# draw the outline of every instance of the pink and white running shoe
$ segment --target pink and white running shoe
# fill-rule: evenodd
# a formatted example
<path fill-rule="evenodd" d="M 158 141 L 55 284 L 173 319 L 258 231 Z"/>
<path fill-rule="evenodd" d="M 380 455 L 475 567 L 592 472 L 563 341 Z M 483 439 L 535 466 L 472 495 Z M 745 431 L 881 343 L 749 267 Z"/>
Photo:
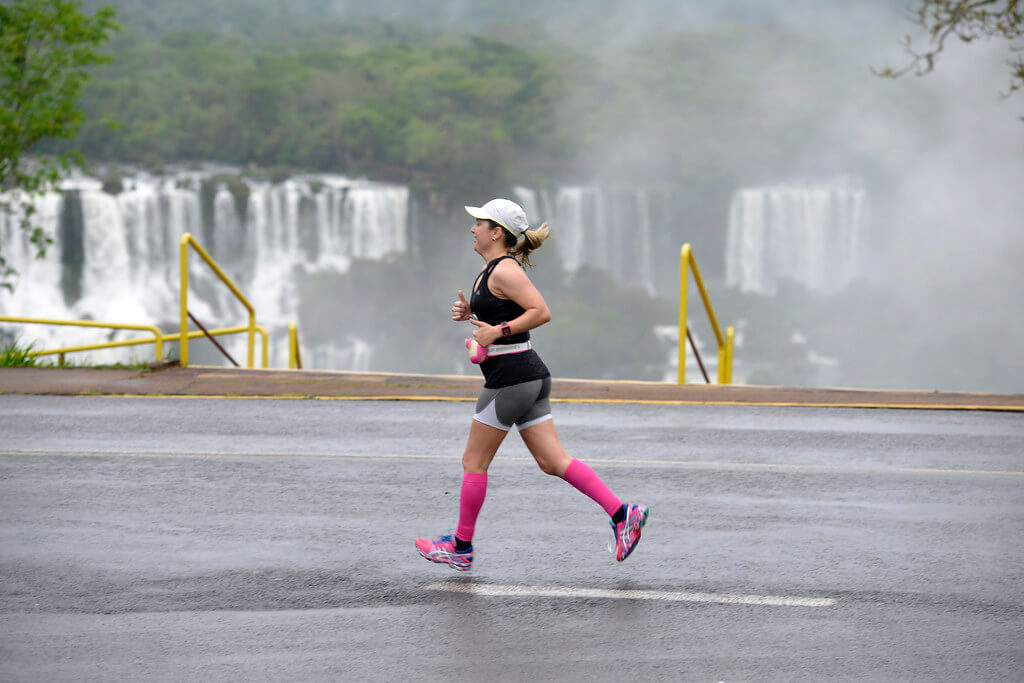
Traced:
<path fill-rule="evenodd" d="M 441 564 L 446 564 L 458 571 L 470 571 L 473 558 L 473 548 L 461 552 L 456 550 L 453 534 L 447 534 L 435 539 L 416 538 L 415 544 L 421 556 L 430 561 Z"/>
<path fill-rule="evenodd" d="M 622 562 L 632 553 L 640 539 L 642 526 L 646 523 L 649 512 L 648 506 L 631 504 L 627 504 L 625 518 L 621 523 L 610 522 L 611 527 L 614 538 L 614 550 L 617 561 Z M 611 543 L 608 550 L 612 550 Z"/>

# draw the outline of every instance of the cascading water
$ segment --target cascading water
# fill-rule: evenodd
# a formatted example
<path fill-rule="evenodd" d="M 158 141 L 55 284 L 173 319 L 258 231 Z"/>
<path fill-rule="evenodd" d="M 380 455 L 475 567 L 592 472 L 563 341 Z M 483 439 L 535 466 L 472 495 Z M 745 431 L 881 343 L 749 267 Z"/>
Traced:
<path fill-rule="evenodd" d="M 745 292 L 775 294 L 779 278 L 788 278 L 811 290 L 827 293 L 838 291 L 863 272 L 863 233 L 865 190 L 847 178 L 827 183 L 815 184 L 789 184 L 767 187 L 741 189 L 735 192 L 730 205 L 725 264 L 727 285 Z"/>
<path fill-rule="evenodd" d="M 655 252 L 652 235 L 651 196 L 645 189 L 615 191 L 592 187 L 568 186 L 552 192 L 545 190 L 538 191 L 522 187 L 515 188 L 515 199 L 522 205 L 530 220 L 537 225 L 542 220 L 551 223 L 553 237 L 564 269 L 571 273 L 584 266 L 608 272 L 620 282 L 644 288 L 651 294 L 655 293 Z"/>
<path fill-rule="evenodd" d="M 33 283 L 23 305 L 15 309 L 11 304 L 12 294 L 0 287 L 0 314 L 44 317 L 54 311 L 59 318 L 67 309 L 62 291 L 63 267 L 60 250 L 51 244 L 42 258 L 36 258 L 36 246 L 30 243 L 19 224 L 23 213 L 19 212 L 8 214 L 0 212 L 0 241 L 7 264 L 18 271 L 22 285 L 19 289 L 27 288 L 27 283 Z M 56 194 L 48 194 L 36 201 L 35 223 L 46 226 L 49 234 L 53 236 L 61 214 L 62 202 Z M 21 325 L 15 331 L 24 338 L 39 341 L 35 348 L 43 348 L 51 338 L 54 328 L 34 325 Z M 11 193 L 10 198 L 14 206 L 20 206 L 16 193 Z"/>
<path fill-rule="evenodd" d="M 219 182 L 214 188 L 205 226 L 201 187 L 214 181 L 211 172 L 185 172 L 169 177 L 138 176 L 126 178 L 120 193 L 106 193 L 98 181 L 80 177 L 61 184 L 67 194 L 48 193 L 37 203 L 39 224 L 55 239 L 43 260 L 35 259 L 35 249 L 17 223 L 17 216 L 0 215 L 0 234 L 7 263 L 20 273 L 14 293 L 0 289 L 0 311 L 7 315 L 61 319 L 90 319 L 177 329 L 179 280 L 178 263 L 179 238 L 190 231 L 246 294 L 271 336 L 270 366 L 287 365 L 286 345 L 281 342 L 289 322 L 296 320 L 301 275 L 326 270 L 344 272 L 354 258 L 380 259 L 408 248 L 409 188 L 331 176 L 295 178 L 280 184 L 242 179 L 243 196 Z M 194 252 L 189 259 L 190 311 L 211 327 L 244 324 L 247 312 Z M 84 328 L 14 325 L 5 327 L 21 339 L 35 342 L 36 348 L 51 348 L 142 336 L 143 332 L 124 335 Z M 317 367 L 366 370 L 373 354 L 360 339 L 349 339 L 341 349 L 303 349 L 303 357 L 325 360 Z M 152 346 L 97 352 L 87 357 L 90 363 L 152 358 Z M 220 338 L 237 361 L 245 363 L 245 339 L 241 336 Z"/>
<path fill-rule="evenodd" d="M 142 174 L 125 177 L 117 193 L 107 193 L 98 180 L 78 177 L 62 183 L 66 195 L 48 194 L 38 203 L 42 225 L 56 240 L 40 262 L 13 217 L 0 215 L 4 255 L 21 276 L 14 294 L 0 290 L 0 313 L 59 319 L 87 319 L 153 325 L 177 332 L 179 237 L 189 231 L 240 287 L 271 334 L 270 365 L 277 368 L 287 364 L 286 325 L 297 319 L 303 277 L 318 272 L 346 272 L 354 259 L 380 260 L 412 249 L 409 188 L 327 175 L 294 177 L 279 183 L 237 176 L 237 170 L 212 169 L 157 176 Z M 670 213 L 665 194 L 647 190 L 569 186 L 551 190 L 514 189 L 514 198 L 521 203 L 536 226 L 543 220 L 552 223 L 555 250 L 565 270 L 572 273 L 584 266 L 607 272 L 622 283 L 655 292 L 657 254 L 652 227 Z M 190 311 L 208 327 L 245 324 L 247 312 L 200 258 L 190 253 Z M 376 369 L 373 344 L 340 331 L 333 344 L 301 349 L 307 367 L 354 370 Z M 117 333 L 79 328 L 16 325 L 4 327 L 25 341 L 36 341 L 36 348 L 52 348 L 145 336 L 142 332 Z M 151 345 L 89 353 L 87 362 L 153 360 Z M 219 339 L 237 361 L 245 362 L 246 342 L 243 334 Z M 204 357 L 203 362 L 227 364 L 219 358 Z"/>

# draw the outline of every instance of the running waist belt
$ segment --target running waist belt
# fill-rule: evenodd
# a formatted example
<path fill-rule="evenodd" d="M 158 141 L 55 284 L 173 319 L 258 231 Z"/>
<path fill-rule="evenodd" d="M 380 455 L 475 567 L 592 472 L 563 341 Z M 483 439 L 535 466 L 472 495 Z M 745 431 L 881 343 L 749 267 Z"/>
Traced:
<path fill-rule="evenodd" d="M 523 343 L 484 346 L 480 346 L 475 340 L 470 338 L 465 340 L 466 349 L 468 349 L 471 362 L 478 364 L 491 357 L 516 353 L 521 353 L 532 349 L 532 341 L 521 342 Z"/>

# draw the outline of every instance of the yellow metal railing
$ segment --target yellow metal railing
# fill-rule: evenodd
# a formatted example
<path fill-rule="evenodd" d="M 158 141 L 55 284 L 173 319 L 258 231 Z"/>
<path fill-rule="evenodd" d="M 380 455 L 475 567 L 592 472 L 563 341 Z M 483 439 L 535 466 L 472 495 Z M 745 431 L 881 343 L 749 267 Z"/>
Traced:
<path fill-rule="evenodd" d="M 680 283 L 678 353 L 678 384 L 685 384 L 685 346 L 687 338 L 687 300 L 689 273 L 691 268 L 718 344 L 718 384 L 731 384 L 734 337 L 734 327 L 728 327 L 724 339 L 706 290 L 703 283 L 697 263 L 692 251 L 691 244 L 682 245 L 680 259 Z"/>
<path fill-rule="evenodd" d="M 261 367 L 265 369 L 268 367 L 268 333 L 264 326 L 256 323 L 255 331 L 259 333 L 261 337 Z M 233 327 L 212 329 L 207 331 L 210 336 L 217 336 L 242 333 L 250 331 L 248 326 L 235 326 Z M 197 330 L 188 333 L 188 339 L 202 338 L 207 333 Z M 181 338 L 179 334 L 165 335 L 164 339 L 168 341 L 177 341 Z"/>
<path fill-rule="evenodd" d="M 188 367 L 188 313 L 187 308 L 188 286 L 188 247 L 192 246 L 196 251 L 246 308 L 249 314 L 247 352 L 247 367 L 252 369 L 254 361 L 254 347 L 256 323 L 254 310 L 252 306 L 238 288 L 206 251 L 189 233 L 184 233 L 180 239 L 180 361 L 182 367 Z"/>
<path fill-rule="evenodd" d="M 302 369 L 302 365 L 297 330 L 295 323 L 289 323 L 289 369 Z"/>
<path fill-rule="evenodd" d="M 255 310 L 238 288 L 206 251 L 188 232 L 180 238 L 180 332 L 176 334 L 163 334 L 157 326 L 74 320 L 70 321 L 39 318 L 0 316 L 0 322 L 58 325 L 149 331 L 153 332 L 153 337 L 121 341 L 90 344 L 30 352 L 30 356 L 59 355 L 62 361 L 67 353 L 154 343 L 156 360 L 163 359 L 163 342 L 180 341 L 180 362 L 182 366 L 188 366 L 188 340 L 206 335 L 204 331 L 189 332 L 187 303 L 188 291 L 188 247 L 192 246 L 246 308 L 249 314 L 248 325 L 210 330 L 207 334 L 214 336 L 246 332 L 248 336 L 247 367 L 252 368 L 254 364 L 255 333 L 259 332 L 262 338 L 262 368 L 268 368 L 268 334 L 264 327 L 255 323 Z M 289 368 L 302 368 L 296 325 L 292 322 L 289 326 Z"/>
<path fill-rule="evenodd" d="M 119 329 L 149 331 L 154 332 L 154 337 L 145 339 L 103 343 L 85 346 L 69 347 L 53 350 L 37 351 L 29 352 L 29 356 L 38 356 L 59 354 L 63 362 L 63 355 L 70 352 L 151 343 L 155 343 L 155 353 L 157 361 L 161 360 L 163 355 L 163 341 L 169 339 L 156 326 L 114 323 L 95 321 L 75 320 L 71 321 L 37 318 L 4 316 L 0 316 L 0 322 L 88 327 L 111 329 Z"/>
<path fill-rule="evenodd" d="M 91 321 L 68 321 L 22 317 L 0 316 L 0 322 L 35 324 L 46 324 L 70 326 L 93 327 L 112 329 L 127 329 L 153 331 L 155 336 L 136 339 L 111 342 L 105 342 L 47 350 L 31 351 L 26 355 L 33 356 L 59 355 L 62 362 L 66 353 L 149 344 L 156 344 L 156 361 L 161 360 L 163 355 L 163 343 L 180 340 L 180 334 L 164 334 L 156 326 L 137 325 Z M 262 368 L 268 368 L 268 332 L 262 325 L 256 324 L 255 329 L 261 336 L 261 352 Z M 249 331 L 247 325 L 209 330 L 211 336 L 229 335 Z M 192 339 L 205 336 L 202 331 L 188 332 L 188 338 Z"/>

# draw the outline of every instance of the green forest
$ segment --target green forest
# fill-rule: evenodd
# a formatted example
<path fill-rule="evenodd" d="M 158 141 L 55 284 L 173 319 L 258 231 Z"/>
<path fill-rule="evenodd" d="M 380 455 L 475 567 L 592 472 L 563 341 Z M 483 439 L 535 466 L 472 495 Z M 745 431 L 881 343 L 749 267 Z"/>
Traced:
<path fill-rule="evenodd" d="M 828 43 L 780 31 L 727 26 L 711 31 L 660 35 L 614 46 L 520 39 L 528 27 L 476 32 L 427 30 L 413 24 L 368 17 L 309 25 L 309 17 L 274 31 L 229 27 L 217 32 L 199 22 L 157 21 L 159 16 L 126 2 L 121 31 L 109 47 L 113 62 L 95 70 L 81 103 L 89 114 L 78 138 L 69 144 L 92 161 L 138 162 L 154 170 L 173 162 L 205 160 L 286 170 L 333 171 L 399 181 L 434 190 L 487 193 L 511 183 L 618 181 L 656 185 L 731 177 L 744 168 L 785 173 L 809 152 L 805 145 L 816 138 L 830 111 L 858 96 L 842 83 L 844 67 Z M 764 84 L 807 71 L 835 71 L 835 92 L 819 91 L 795 109 L 785 100 L 764 97 Z M 158 33 L 153 24 L 171 28 Z"/>

